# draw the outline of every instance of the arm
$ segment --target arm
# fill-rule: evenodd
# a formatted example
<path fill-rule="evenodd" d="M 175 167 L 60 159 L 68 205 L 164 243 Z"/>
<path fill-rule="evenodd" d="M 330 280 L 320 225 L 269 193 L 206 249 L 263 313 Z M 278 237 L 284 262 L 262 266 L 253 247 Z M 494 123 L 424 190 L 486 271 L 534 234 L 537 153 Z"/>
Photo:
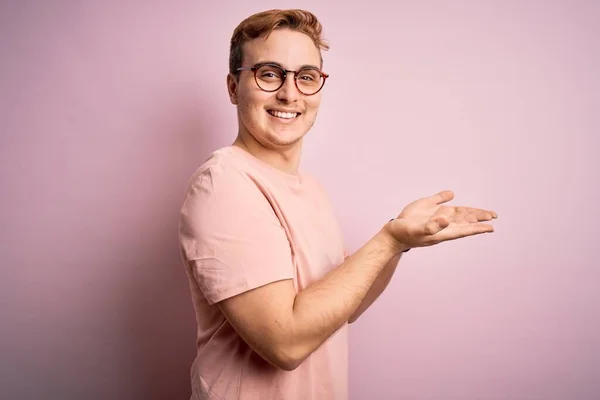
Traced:
<path fill-rule="evenodd" d="M 377 278 L 384 269 L 405 248 L 382 230 L 334 270 L 296 295 L 291 280 L 278 281 L 238 295 L 218 303 L 221 309 L 234 328 L 252 349 L 272 364 L 285 370 L 293 370 L 298 366 L 327 339 L 348 321 L 353 314 L 359 309 Z"/>
<path fill-rule="evenodd" d="M 439 208 L 429 214 L 434 214 L 441 211 L 447 211 L 439 213 L 439 217 L 448 222 L 443 222 L 442 226 L 435 227 L 436 222 L 429 226 L 430 232 L 418 232 L 419 230 L 413 230 L 412 237 L 416 234 L 422 238 L 422 235 L 433 234 L 432 239 L 439 228 L 443 228 L 445 224 L 450 222 L 467 223 L 463 232 L 455 232 L 447 235 L 439 241 L 456 239 L 462 237 L 480 233 L 493 231 L 489 225 L 469 225 L 468 223 L 474 224 L 496 218 L 496 213 L 491 211 L 474 209 L 465 209 L 463 206 L 462 213 L 452 209 L 448 210 L 443 210 Z M 402 252 L 393 258 L 385 267 L 374 283 L 371 287 L 367 295 L 355 313 L 349 318 L 349 323 L 355 322 L 373 303 L 378 298 L 388 285 L 395 271 L 402 254 Z M 436 205 L 452 199 L 453 193 L 442 192 L 430 198 L 419 200 L 420 202 L 433 200 Z M 437 241 L 433 240 L 425 245 L 433 245 Z M 421 221 L 431 224 L 430 219 Z M 410 207 L 415 207 L 417 202 L 414 202 Z M 403 237 L 412 236 L 407 233 Z"/>
<path fill-rule="evenodd" d="M 393 260 L 407 248 L 431 246 L 443 242 L 494 231 L 492 226 L 482 222 L 497 218 L 496 212 L 468 207 L 453 207 L 441 205 L 455 197 L 451 191 L 444 191 L 410 203 L 394 221 L 388 223 L 369 241 L 334 270 L 296 295 L 290 279 L 274 282 L 243 293 L 218 303 L 226 317 L 244 340 L 262 357 L 276 366 L 286 370 L 293 370 L 339 328 L 356 315 L 378 277 L 388 264 L 392 264 L 382 277 L 382 287 L 395 268 Z M 373 288 L 373 297 L 380 289 Z"/>
<path fill-rule="evenodd" d="M 383 269 L 369 290 L 366 296 L 356 311 L 351 316 L 348 322 L 353 323 L 374 303 L 386 288 L 391 280 L 398 264 L 401 258 L 401 254 L 398 254 L 389 261 Z"/>

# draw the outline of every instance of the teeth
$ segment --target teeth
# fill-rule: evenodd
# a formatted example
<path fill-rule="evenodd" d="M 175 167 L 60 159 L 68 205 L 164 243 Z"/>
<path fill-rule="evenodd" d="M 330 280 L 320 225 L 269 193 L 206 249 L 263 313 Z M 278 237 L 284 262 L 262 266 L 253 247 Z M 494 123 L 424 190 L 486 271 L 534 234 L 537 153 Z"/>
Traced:
<path fill-rule="evenodd" d="M 269 113 L 277 117 L 286 119 L 290 119 L 294 118 L 299 114 L 295 113 L 289 113 L 276 111 L 270 110 Z"/>

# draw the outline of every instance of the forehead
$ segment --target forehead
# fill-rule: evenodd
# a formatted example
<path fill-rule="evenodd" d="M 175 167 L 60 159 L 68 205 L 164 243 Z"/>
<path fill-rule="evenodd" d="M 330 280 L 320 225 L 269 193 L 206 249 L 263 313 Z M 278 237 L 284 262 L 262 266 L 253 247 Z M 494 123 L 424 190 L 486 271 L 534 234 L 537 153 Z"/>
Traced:
<path fill-rule="evenodd" d="M 279 63 L 286 68 L 291 69 L 296 69 L 303 65 L 311 65 L 320 66 L 321 62 L 320 53 L 310 37 L 303 33 L 286 29 L 276 29 L 266 38 L 263 37 L 254 39 L 244 44 L 244 55 L 243 66 L 250 66 L 260 62 L 271 61 Z"/>

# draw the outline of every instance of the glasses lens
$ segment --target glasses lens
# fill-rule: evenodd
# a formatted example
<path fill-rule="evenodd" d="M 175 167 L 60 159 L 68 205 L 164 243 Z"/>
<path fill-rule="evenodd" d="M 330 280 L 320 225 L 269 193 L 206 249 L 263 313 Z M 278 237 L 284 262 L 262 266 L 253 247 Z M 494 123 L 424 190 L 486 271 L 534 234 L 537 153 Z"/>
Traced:
<path fill-rule="evenodd" d="M 305 69 L 298 72 L 296 76 L 298 89 L 303 93 L 307 95 L 313 94 L 319 91 L 323 85 L 324 81 L 323 77 L 320 72 L 314 69 Z"/>
<path fill-rule="evenodd" d="M 278 67 L 269 65 L 265 65 L 260 67 L 256 72 L 256 81 L 258 85 L 262 90 L 267 91 L 274 91 L 278 89 L 282 86 L 283 80 L 283 71 Z"/>
<path fill-rule="evenodd" d="M 255 75 L 258 86 L 265 91 L 275 91 L 282 87 L 284 80 L 284 71 L 279 67 L 272 65 L 263 65 L 256 70 Z M 308 68 L 299 71 L 296 75 L 296 80 L 299 91 L 306 95 L 312 95 L 320 90 L 324 83 L 324 79 L 322 75 L 318 70 Z"/>

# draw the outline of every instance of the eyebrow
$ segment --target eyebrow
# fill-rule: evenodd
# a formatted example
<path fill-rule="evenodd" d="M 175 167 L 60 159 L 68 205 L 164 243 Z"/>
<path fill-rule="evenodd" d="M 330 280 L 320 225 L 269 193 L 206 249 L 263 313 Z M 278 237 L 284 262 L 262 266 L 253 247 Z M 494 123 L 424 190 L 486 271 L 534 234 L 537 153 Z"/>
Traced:
<path fill-rule="evenodd" d="M 258 62 L 254 65 L 259 65 L 270 64 L 278 66 L 282 68 L 282 69 L 286 69 L 281 63 L 274 61 L 261 61 L 259 62 Z M 300 70 L 306 68 L 313 68 L 319 70 L 321 69 L 317 66 L 309 64 L 305 64 L 299 67 L 301 68 L 297 69 Z"/>

